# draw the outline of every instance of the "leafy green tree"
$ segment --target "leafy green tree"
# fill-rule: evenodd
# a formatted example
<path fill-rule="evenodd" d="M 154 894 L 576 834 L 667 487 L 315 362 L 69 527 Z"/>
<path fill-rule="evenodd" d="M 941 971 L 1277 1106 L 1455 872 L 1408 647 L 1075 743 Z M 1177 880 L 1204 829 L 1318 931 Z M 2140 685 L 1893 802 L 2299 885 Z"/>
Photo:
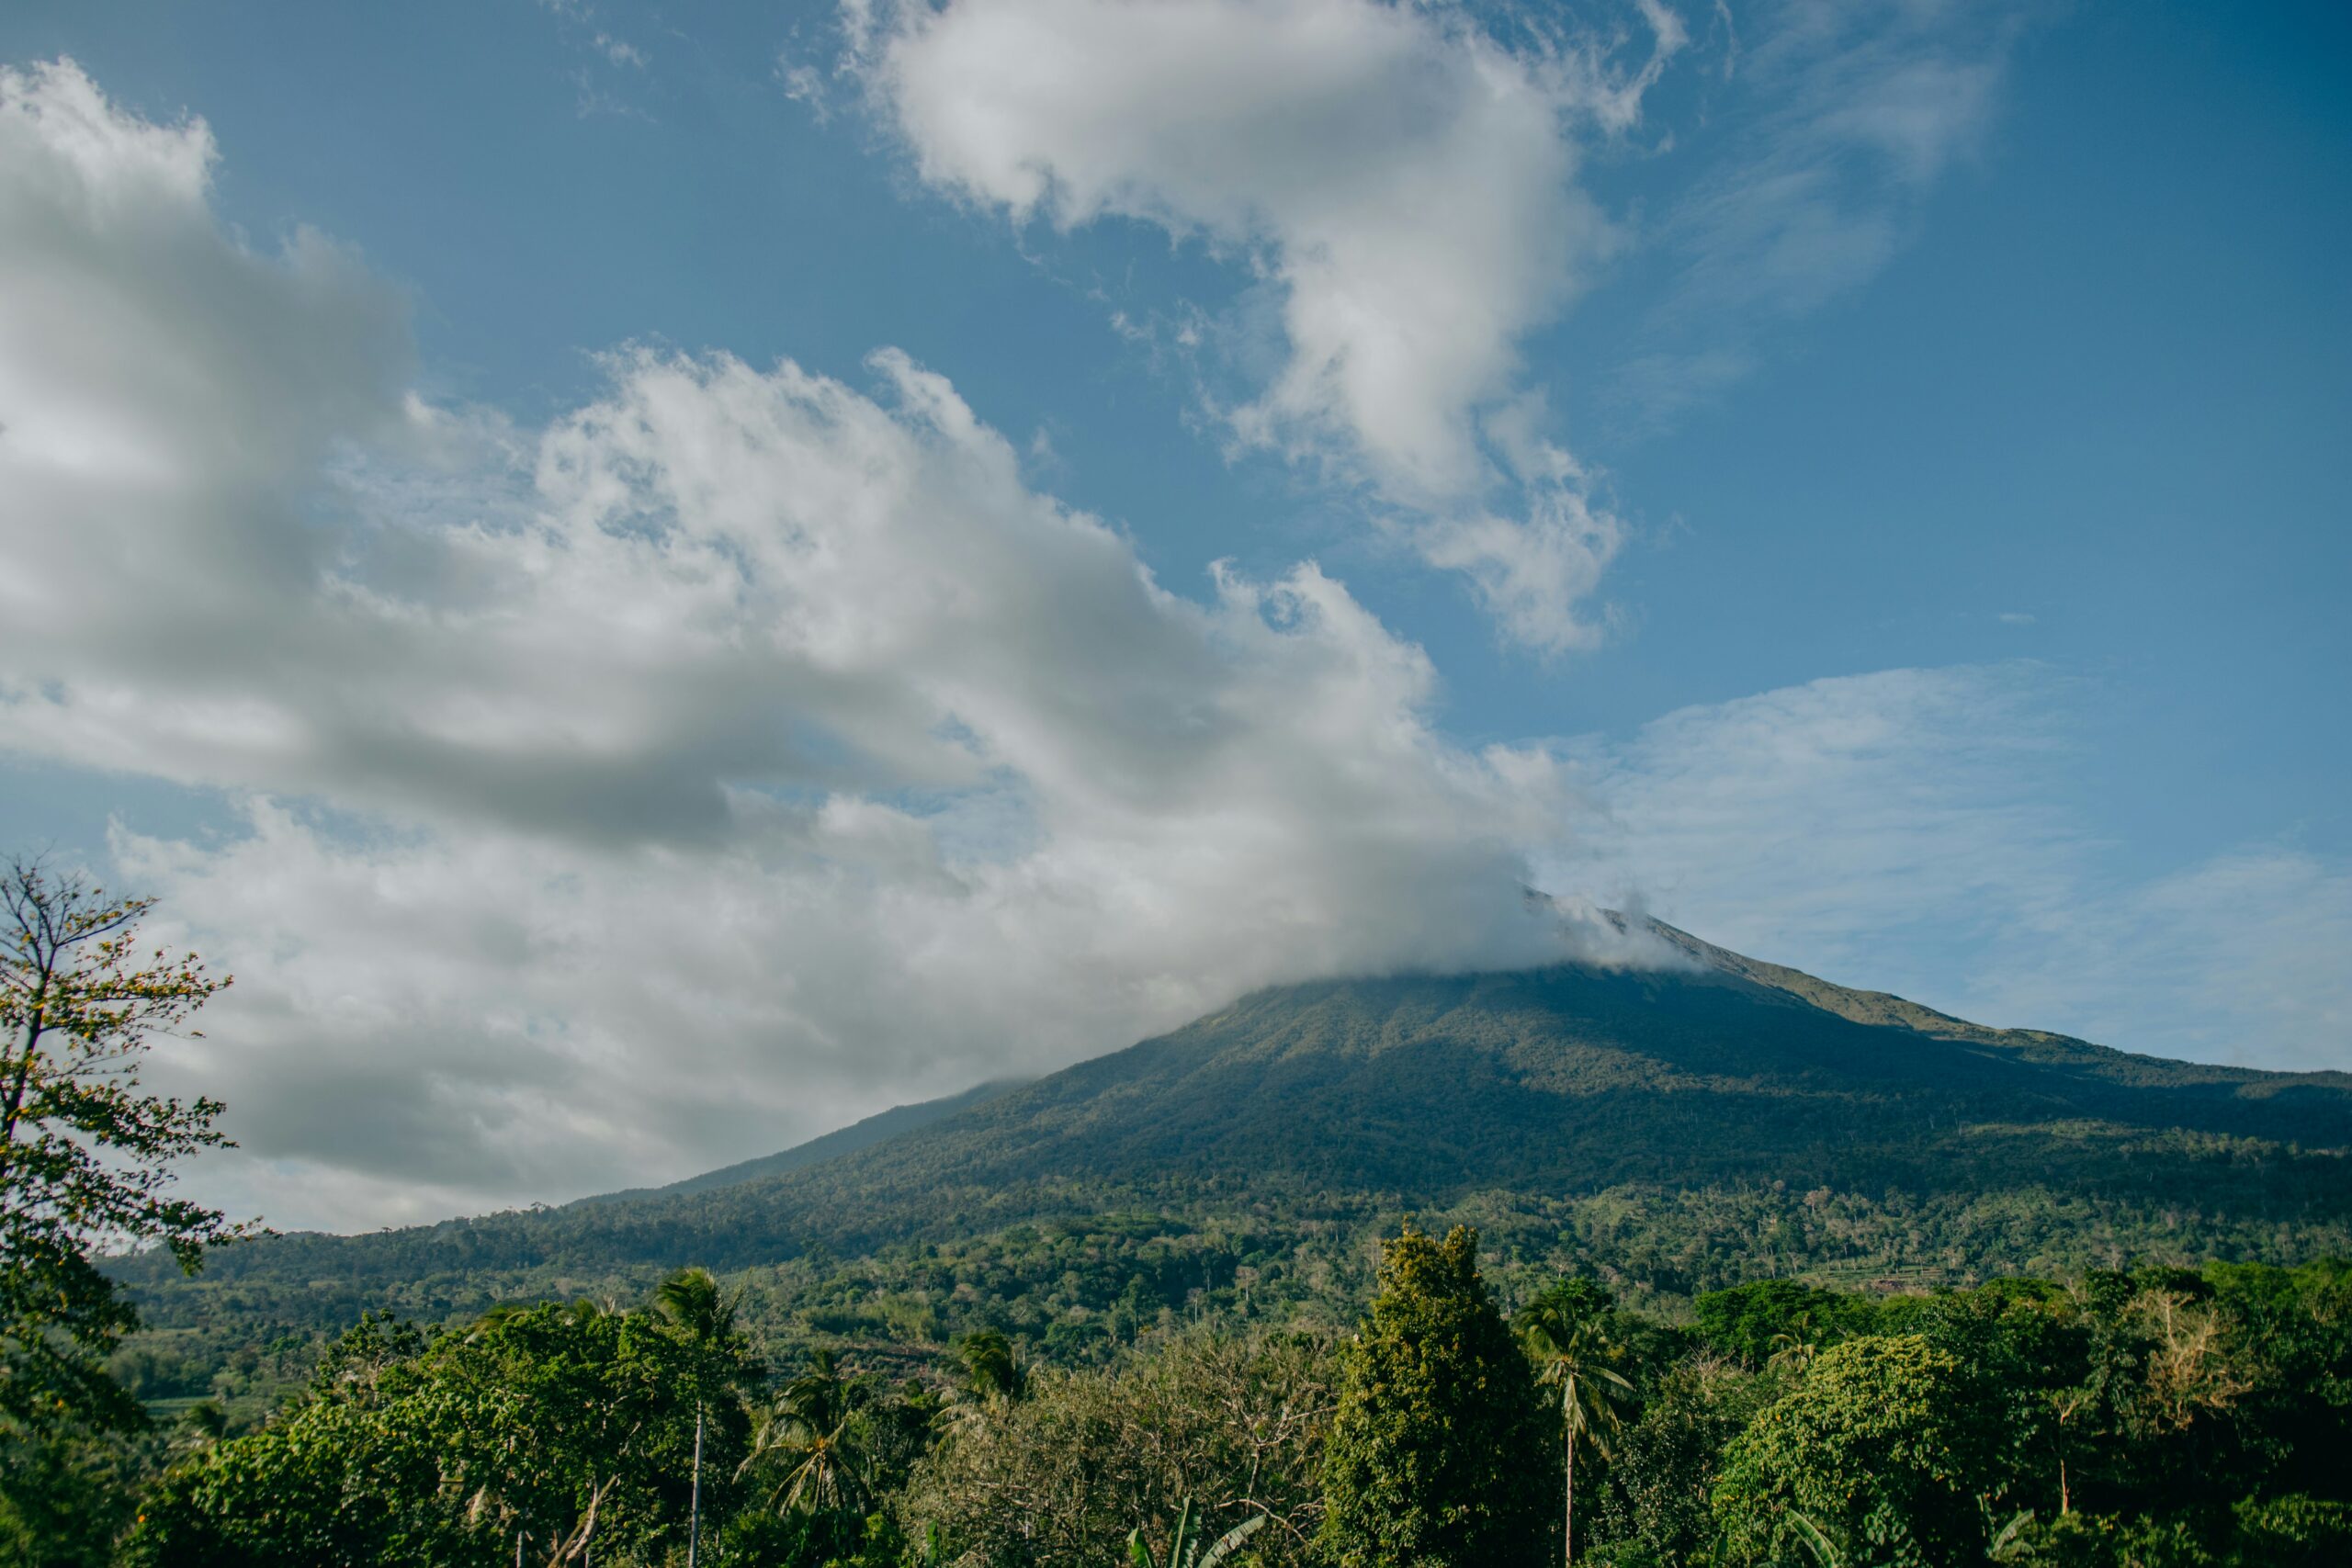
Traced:
<path fill-rule="evenodd" d="M 1622 1431 L 1592 1517 L 1596 1539 L 1617 1546 L 1619 1561 L 1668 1565 L 1705 1562 L 1717 1535 L 1710 1505 L 1724 1449 L 1769 1403 L 1780 1382 L 1704 1349 L 1664 1370 L 1648 1384 L 1639 1414 Z"/>
<path fill-rule="evenodd" d="M 656 1288 L 653 1299 L 655 1312 L 699 1345 L 726 1346 L 739 1343 L 740 1294 L 731 1296 L 724 1292 L 713 1275 L 706 1269 L 689 1266 L 672 1272 Z"/>
<path fill-rule="evenodd" d="M 1018 1399 L 1024 1390 L 1025 1376 L 1009 1337 L 995 1329 L 982 1329 L 967 1336 L 957 1348 L 970 1390 L 984 1399 Z"/>
<path fill-rule="evenodd" d="M 1148 1541 L 1166 1541 L 1182 1515 L 1189 1536 L 1212 1537 L 1253 1517 L 1265 1517 L 1239 1558 L 1258 1568 L 1306 1568 L 1321 1507 L 1317 1470 L 1333 1400 L 1329 1348 L 1323 1340 L 1296 1333 L 1232 1337 L 1193 1330 L 1113 1369 L 1069 1373 L 1045 1367 L 1032 1375 L 1027 1398 L 975 1406 L 916 1467 L 895 1509 L 907 1537 L 936 1546 L 936 1562 L 1043 1568 L 1110 1568 L 1117 1542 L 1137 1529 Z"/>
<path fill-rule="evenodd" d="M 1918 1335 L 1856 1337 L 1820 1353 L 1798 1387 L 1762 1412 L 1727 1449 L 1713 1504 L 1729 1562 L 1768 1564 L 1804 1561 L 1806 1556 L 1879 1568 L 1937 1568 L 1983 1557 L 1988 1540 L 1987 1505 L 2003 1487 L 1999 1417 L 1963 1363 Z"/>
<path fill-rule="evenodd" d="M 2352 1504 L 2297 1495 L 2259 1502 L 2247 1498 L 2233 1509 L 2233 1547 L 2242 1562 L 2274 1568 L 2337 1568 L 2352 1560 Z"/>
<path fill-rule="evenodd" d="M 1539 1383 L 1557 1391 L 1564 1472 L 1563 1562 L 1574 1563 L 1576 1463 L 1580 1451 L 1606 1458 L 1619 1421 L 1617 1404 L 1634 1394 L 1634 1385 L 1610 1364 L 1619 1353 L 1608 1332 L 1614 1304 L 1604 1287 L 1588 1278 L 1567 1278 L 1554 1283 L 1521 1310 L 1511 1324 L 1538 1368 Z"/>
<path fill-rule="evenodd" d="M 96 1432 L 0 1437 L 0 1568 L 112 1568 L 119 1536 L 130 1523 L 136 1506 L 137 1484 L 150 1472 L 162 1440 L 153 1430 L 136 1435 Z"/>
<path fill-rule="evenodd" d="M 1758 1368 L 1775 1360 L 1799 1371 L 1822 1346 L 1857 1333 L 1870 1332 L 1876 1326 L 1870 1303 L 1792 1280 L 1773 1279 L 1754 1281 L 1699 1295 L 1693 1305 L 1700 1339 L 1718 1352 Z"/>
<path fill-rule="evenodd" d="M 704 1353 L 695 1362 L 705 1381 L 691 1391 L 695 1402 L 695 1438 L 689 1479 L 688 1556 L 698 1560 L 703 1520 L 704 1436 L 707 1410 L 712 1401 L 729 1395 L 751 1377 L 752 1361 L 748 1340 L 737 1325 L 742 1292 L 726 1295 L 708 1269 L 691 1266 L 673 1271 L 655 1288 L 653 1310 Z"/>
<path fill-rule="evenodd" d="M 1476 1267 L 1476 1233 L 1458 1226 L 1441 1242 L 1409 1226 L 1384 1248 L 1378 1292 L 1362 1329 L 1342 1350 L 1340 1393 L 1325 1458 L 1326 1512 L 1320 1539 L 1327 1556 L 1341 1568 L 1530 1568 L 1551 1556 L 1549 1480 L 1556 1457 L 1554 1425 L 1529 1365 L 1492 1300 Z"/>
<path fill-rule="evenodd" d="M 25 1431 L 55 1431 L 78 1423 L 125 1428 L 140 1421 L 139 1404 L 107 1374 L 106 1357 L 139 1320 L 131 1303 L 92 1259 L 101 1247 L 159 1243 L 187 1273 L 198 1268 L 205 1248 L 246 1234 L 217 1212 L 167 1194 L 174 1161 L 228 1141 L 211 1127 L 222 1106 L 206 1098 L 187 1102 L 141 1091 L 140 1072 L 153 1035 L 175 1032 L 230 979 L 211 977 L 197 956 L 142 951 L 138 929 L 153 900 L 116 898 L 76 876 L 53 874 L 39 863 L 17 860 L 0 872 L 0 1422 Z"/>
<path fill-rule="evenodd" d="M 469 1568 L 525 1560 L 544 1564 L 651 1562 L 685 1542 L 697 1390 L 723 1384 L 732 1350 L 699 1340 L 652 1314 L 611 1312 L 581 1303 L 494 1312 L 467 1329 L 425 1340 L 411 1327 L 367 1319 L 325 1359 L 307 1399 L 258 1432 L 209 1445 L 174 1467 L 147 1502 L 126 1558 L 140 1568 L 352 1568 L 427 1563 Z M 727 1404 L 711 1412 L 709 1441 L 726 1475 L 742 1451 L 747 1422 L 739 1405 Z"/>

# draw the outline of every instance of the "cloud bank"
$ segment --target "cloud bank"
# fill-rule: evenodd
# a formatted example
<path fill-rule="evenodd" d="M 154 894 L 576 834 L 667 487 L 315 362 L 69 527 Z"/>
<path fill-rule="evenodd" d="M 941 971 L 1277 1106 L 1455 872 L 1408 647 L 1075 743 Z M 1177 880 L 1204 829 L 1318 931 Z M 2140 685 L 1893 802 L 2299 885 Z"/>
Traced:
<path fill-rule="evenodd" d="M 74 67 L 0 75 L 0 270 L 27 285 L 0 291 L 0 455 L 11 603 L 0 627 L 0 711 L 16 754 L 230 791 L 248 830 L 221 843 L 117 834 L 122 874 L 164 898 L 183 934 L 242 976 L 185 1070 L 229 1102 L 249 1156 L 234 1181 L 281 1221 L 418 1215 L 609 1182 L 615 1170 L 678 1173 L 795 1140 L 874 1102 L 1060 1062 L 1178 1021 L 1251 985 L 1338 971 L 1534 962 L 1566 949 L 1524 907 L 1525 847 L 1561 832 L 1568 802 L 1544 749 L 1459 749 L 1432 727 L 1433 670 L 1311 564 L 1265 582 L 1220 572 L 1198 601 L 1161 588 L 1116 531 L 1025 486 L 1015 452 L 937 376 L 886 350 L 865 391 L 783 365 L 627 350 L 610 356 L 604 396 L 532 433 L 409 398 L 400 299 L 322 240 L 298 234 L 271 254 L 222 230 L 208 206 L 211 138 L 200 120 L 156 126 L 110 106 Z"/>

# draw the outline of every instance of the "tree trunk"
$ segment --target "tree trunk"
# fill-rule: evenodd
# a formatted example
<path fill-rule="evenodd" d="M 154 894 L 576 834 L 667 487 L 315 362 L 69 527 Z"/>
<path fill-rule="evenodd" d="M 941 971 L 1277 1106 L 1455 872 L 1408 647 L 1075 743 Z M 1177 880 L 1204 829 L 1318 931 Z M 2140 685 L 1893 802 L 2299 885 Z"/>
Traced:
<path fill-rule="evenodd" d="M 1564 1387 L 1565 1491 L 1564 1510 L 1564 1568 L 1573 1568 L 1573 1511 L 1574 1463 L 1576 1442 L 1575 1419 L 1575 1375 L 1571 1372 Z"/>
<path fill-rule="evenodd" d="M 699 1522 L 699 1488 L 704 1431 L 704 1406 L 698 1402 L 693 1464 L 692 1492 L 691 1495 L 689 1548 L 687 1561 L 688 1568 L 695 1568 L 698 1550 Z"/>

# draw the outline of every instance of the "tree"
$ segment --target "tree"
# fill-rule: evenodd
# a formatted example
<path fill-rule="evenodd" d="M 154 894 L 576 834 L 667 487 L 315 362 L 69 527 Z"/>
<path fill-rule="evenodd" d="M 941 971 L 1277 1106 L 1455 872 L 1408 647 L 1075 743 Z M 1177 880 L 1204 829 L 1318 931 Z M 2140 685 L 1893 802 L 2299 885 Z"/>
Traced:
<path fill-rule="evenodd" d="M 695 1387 L 695 1438 L 691 1463 L 688 1547 L 688 1563 L 697 1562 L 701 1536 L 705 1416 L 710 1399 L 738 1386 L 751 1370 L 751 1347 L 736 1325 L 742 1292 L 724 1295 L 714 1276 L 706 1269 L 689 1266 L 673 1271 L 657 1286 L 653 1303 L 655 1313 L 707 1354 L 698 1359 L 708 1385 Z"/>
<path fill-rule="evenodd" d="M 700 1345 L 730 1346 L 738 1341 L 737 1323 L 741 1293 L 726 1295 L 709 1271 L 697 1266 L 675 1269 L 656 1287 L 653 1307 L 660 1315 Z"/>
<path fill-rule="evenodd" d="M 1261 1513 L 1245 1519 L 1212 1543 L 1204 1543 L 1192 1518 L 1193 1505 L 1189 1498 L 1182 1505 L 1165 1557 L 1155 1559 L 1140 1528 L 1131 1530 L 1126 1540 L 1130 1568 L 1218 1568 L 1252 1536 L 1266 1525 L 1269 1517 Z"/>
<path fill-rule="evenodd" d="M 1684 1565 L 1707 1562 L 1718 1533 L 1710 1506 L 1724 1450 L 1769 1403 L 1778 1381 L 1704 1348 L 1667 1368 L 1646 1387 L 1640 1413 L 1619 1436 L 1596 1506 L 1588 1505 L 1589 1533 L 1600 1540 L 1620 1544 L 1620 1560 Z M 1629 1544 L 1640 1550 L 1634 1554 L 1622 1550 Z"/>
<path fill-rule="evenodd" d="M 366 1319 L 323 1359 L 307 1398 L 257 1432 L 203 1446 L 175 1464 L 148 1497 L 123 1559 L 136 1568 L 387 1568 L 420 1562 L 448 1568 L 499 1568 L 518 1559 L 541 1565 L 658 1561 L 684 1548 L 689 1524 L 688 1470 L 696 1426 L 696 1391 L 722 1384 L 732 1353 L 683 1332 L 655 1314 L 571 1303 L 493 1311 L 466 1329 L 425 1337 L 407 1325 Z M 728 1399 L 712 1408 L 708 1438 L 724 1476 L 742 1452 L 747 1423 L 739 1403 Z"/>
<path fill-rule="evenodd" d="M 1605 1458 L 1617 1420 L 1614 1401 L 1634 1393 L 1632 1383 L 1607 1364 L 1613 1352 L 1608 1332 L 1608 1318 L 1613 1305 L 1605 1289 L 1589 1279 L 1566 1279 L 1554 1283 L 1520 1312 L 1512 1325 L 1539 1369 L 1539 1382 L 1558 1389 L 1564 1476 L 1563 1562 L 1574 1562 L 1575 1464 L 1580 1449 Z"/>
<path fill-rule="evenodd" d="M 809 1371 L 789 1382 L 759 1424 L 739 1473 L 764 1472 L 768 1477 L 769 1502 L 777 1508 L 820 1517 L 854 1513 L 861 1517 L 871 1494 L 849 1391 L 828 1351 L 812 1351 Z"/>
<path fill-rule="evenodd" d="M 103 1358 L 139 1322 L 133 1306 L 93 1261 L 102 1247 L 160 1243 L 187 1273 L 199 1268 L 204 1249 L 249 1233 L 209 1208 L 167 1195 L 174 1163 L 205 1146 L 231 1146 L 211 1126 L 223 1106 L 207 1098 L 187 1101 L 142 1092 L 140 1075 L 152 1035 L 175 1032 L 231 979 L 211 977 L 195 953 L 142 953 L 137 931 L 153 900 L 116 898 L 77 876 L 51 874 L 39 861 L 15 860 L 0 874 L 0 1418 L 25 1428 L 53 1429 L 74 1422 L 124 1428 L 141 1420 L 139 1404 L 107 1376 Z"/>
<path fill-rule="evenodd" d="M 1457 1226 L 1441 1242 L 1408 1225 L 1384 1247 L 1378 1292 L 1362 1329 L 1342 1350 L 1340 1395 L 1326 1451 L 1323 1548 L 1338 1568 L 1529 1568 L 1547 1561 L 1552 1511 L 1547 1491 L 1556 1438 L 1531 1368 L 1498 1311 L 1476 1269 L 1476 1232 Z"/>
<path fill-rule="evenodd" d="M 1018 1399 L 1024 1391 L 1025 1377 L 1010 1339 L 1001 1331 L 983 1328 L 967 1336 L 958 1348 L 970 1389 L 982 1399 Z"/>
<path fill-rule="evenodd" d="M 1815 1558 L 1894 1568 L 1929 1568 L 1984 1557 L 1989 1504 L 2002 1488 L 2000 1420 L 1962 1361 L 1917 1335 L 1853 1338 L 1820 1353 L 1797 1388 L 1766 1409 L 1728 1448 L 1713 1502 L 1730 1563 L 1788 1563 Z"/>
<path fill-rule="evenodd" d="M 1264 1518 L 1237 1557 L 1263 1568 L 1305 1568 L 1321 1510 L 1317 1469 L 1333 1400 L 1328 1343 L 1294 1332 L 1235 1338 L 1191 1329 L 1115 1368 L 1070 1373 L 1043 1368 L 1031 1379 L 1027 1398 L 980 1404 L 916 1465 L 897 1507 L 902 1532 L 918 1541 L 938 1537 L 940 1562 L 1024 1564 L 1024 1568 L 1110 1568 L 1108 1544 L 1139 1530 L 1147 1542 L 1173 1540 L 1180 1519 L 1186 1537 L 1210 1542 L 1253 1518 Z"/>

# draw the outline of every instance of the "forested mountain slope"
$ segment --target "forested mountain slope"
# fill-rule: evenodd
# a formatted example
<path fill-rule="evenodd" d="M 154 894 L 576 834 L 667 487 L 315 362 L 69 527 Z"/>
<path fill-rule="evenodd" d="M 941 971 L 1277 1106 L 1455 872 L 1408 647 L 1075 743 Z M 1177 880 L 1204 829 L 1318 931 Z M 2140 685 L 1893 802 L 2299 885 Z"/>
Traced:
<path fill-rule="evenodd" d="M 1566 964 L 1521 972 L 1337 980 L 1265 989 L 1177 1031 L 936 1116 L 937 1106 L 890 1112 L 919 1123 L 808 1163 L 786 1154 L 662 1190 L 356 1237 L 291 1235 L 222 1251 L 193 1285 L 132 1261 L 156 1323 L 241 1314 L 308 1328 L 386 1303 L 429 1316 L 504 1295 L 589 1291 L 679 1262 L 744 1271 L 799 1261 L 803 1281 L 856 1258 L 966 1258 L 926 1288 L 961 1300 L 1083 1298 L 1121 1288 L 1149 1247 L 1202 1248 L 1214 1235 L 1227 1262 L 1199 1268 L 1191 1292 L 1282 1255 L 1297 1295 L 1320 1290 L 1295 1263 L 1310 1242 L 1344 1269 L 1352 1236 L 1401 1211 L 1471 1213 L 1508 1246 L 1598 1261 L 1643 1290 L 1679 1293 L 1771 1269 L 1825 1268 L 1952 1278 L 2144 1257 L 2298 1257 L 2352 1248 L 2352 1076 L 2271 1074 L 2136 1056 L 2051 1033 L 1985 1029 L 1883 994 L 1852 991 L 1659 928 L 1688 964 L 1639 971 Z"/>

